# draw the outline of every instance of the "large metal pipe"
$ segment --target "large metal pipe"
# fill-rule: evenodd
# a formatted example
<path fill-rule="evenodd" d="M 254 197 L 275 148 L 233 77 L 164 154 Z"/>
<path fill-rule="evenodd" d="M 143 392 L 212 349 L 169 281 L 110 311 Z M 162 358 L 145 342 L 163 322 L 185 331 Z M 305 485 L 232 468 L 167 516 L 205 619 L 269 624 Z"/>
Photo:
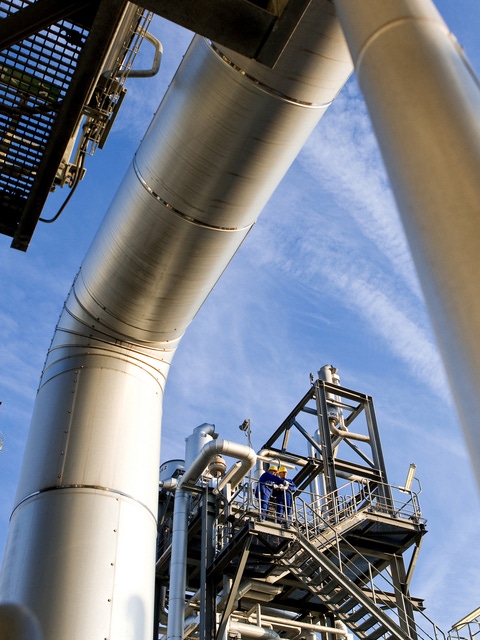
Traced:
<path fill-rule="evenodd" d="M 479 294 L 480 252 L 480 124 L 480 85 L 461 49 L 430 0 L 334 0 L 355 64 L 358 80 L 368 107 L 406 233 L 443 358 L 477 476 L 480 482 L 480 432 L 477 425 L 480 412 L 480 298 Z"/>
<path fill-rule="evenodd" d="M 259 213 L 319 119 L 351 73 L 351 60 L 331 1 L 313 0 L 273 71 L 195 37 L 90 248 L 68 298 L 51 345 L 40 384 L 10 527 L 0 582 L 0 597 L 27 605 L 38 617 L 48 640 L 90 640 L 94 638 L 150 640 L 153 628 L 156 521 L 162 394 L 172 358 L 180 338 L 255 221 Z"/>

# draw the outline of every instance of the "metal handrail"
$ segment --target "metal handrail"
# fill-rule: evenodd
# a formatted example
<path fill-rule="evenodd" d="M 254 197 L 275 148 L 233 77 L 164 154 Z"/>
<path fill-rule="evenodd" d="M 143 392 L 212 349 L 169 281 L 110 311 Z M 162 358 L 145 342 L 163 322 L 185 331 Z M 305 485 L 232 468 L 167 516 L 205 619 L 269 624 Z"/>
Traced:
<path fill-rule="evenodd" d="M 389 517 L 421 524 L 426 522 L 421 513 L 417 492 L 379 482 L 371 483 L 355 480 L 322 497 L 305 491 L 294 496 L 291 516 L 287 524 L 297 530 L 297 535 L 302 536 L 315 545 L 320 552 L 328 546 L 335 555 L 339 569 L 344 573 L 353 567 L 351 561 L 342 549 L 350 548 L 362 562 L 365 567 L 363 586 L 369 585 L 374 603 L 389 597 L 393 593 L 402 599 L 406 597 L 397 587 L 364 556 L 357 551 L 339 532 L 336 527 L 363 512 L 376 513 Z M 247 482 L 239 487 L 228 502 L 226 502 L 217 519 L 217 526 L 222 520 L 225 531 L 234 514 L 236 525 L 249 519 L 261 519 L 260 505 L 251 484 Z M 434 640 L 446 640 L 446 634 L 430 619 L 412 603 L 416 615 L 421 617 L 431 630 L 427 631 L 415 620 L 413 621 L 419 638 Z M 276 521 L 275 513 L 269 517 Z"/>
<path fill-rule="evenodd" d="M 297 496 L 296 501 L 297 507 L 295 514 L 296 518 L 292 521 L 292 526 L 297 529 L 298 535 L 303 536 L 308 540 L 315 543 L 319 551 L 328 546 L 332 552 L 336 548 L 338 567 L 343 574 L 351 563 L 347 555 L 341 548 L 340 542 L 346 547 L 355 552 L 355 556 L 362 559 L 367 568 L 368 574 L 364 574 L 365 578 L 363 586 L 369 583 L 372 593 L 372 599 L 376 599 L 380 596 L 388 597 L 391 592 L 403 600 L 407 597 L 381 572 L 362 554 L 342 536 L 328 518 L 321 518 L 324 524 L 323 528 L 317 526 L 318 514 L 311 512 L 310 517 L 305 517 L 306 513 L 311 510 L 311 505 L 305 502 L 301 497 Z M 419 637 L 432 640 L 446 639 L 446 634 L 430 619 L 412 603 L 415 613 L 427 622 L 433 631 L 433 635 L 420 626 L 417 620 L 412 620 Z M 418 503 L 412 502 L 415 506 L 413 510 L 414 517 L 420 517 Z M 392 515 L 399 517 L 397 513 L 403 513 L 403 508 L 399 511 L 392 508 Z M 380 587 L 378 583 L 382 579 L 385 588 Z M 404 505 L 411 501 L 407 500 Z M 300 503 L 301 509 L 297 508 Z M 420 630 L 424 635 L 419 634 Z"/>
<path fill-rule="evenodd" d="M 448 640 L 476 640 L 479 635 L 480 637 L 480 607 L 479 607 L 456 623 L 448 633 Z"/>

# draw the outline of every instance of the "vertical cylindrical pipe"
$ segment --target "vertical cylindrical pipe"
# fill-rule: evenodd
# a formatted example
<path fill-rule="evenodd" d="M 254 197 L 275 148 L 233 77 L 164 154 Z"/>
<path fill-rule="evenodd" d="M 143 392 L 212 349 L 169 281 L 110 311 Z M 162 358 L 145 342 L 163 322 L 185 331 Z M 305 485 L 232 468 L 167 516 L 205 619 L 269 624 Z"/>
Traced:
<path fill-rule="evenodd" d="M 273 71 L 195 37 L 92 244 L 65 305 L 46 362 L 38 393 L 0 578 L 0 597 L 27 605 L 38 617 L 48 640 L 124 639 L 150 640 L 153 626 L 156 519 L 162 397 L 170 363 L 181 336 L 253 225 L 259 213 L 312 130 L 351 72 L 351 60 L 330 0 L 313 1 Z"/>
<path fill-rule="evenodd" d="M 186 438 L 185 459 L 185 469 L 189 469 L 191 465 L 197 457 L 204 445 L 211 441 L 219 435 L 215 433 L 215 427 L 211 424 L 205 423 L 195 428 L 192 434 Z"/>
<path fill-rule="evenodd" d="M 177 489 L 175 496 L 173 523 L 172 550 L 170 564 L 170 584 L 167 639 L 172 640 L 182 640 L 184 632 L 185 589 L 186 585 L 186 556 L 188 537 L 188 521 L 190 498 L 188 491 L 181 489 Z"/>
<path fill-rule="evenodd" d="M 360 86 L 365 98 L 404 226 L 445 365 L 477 475 L 480 481 L 480 432 L 475 418 L 480 414 L 480 308 L 479 284 L 480 262 L 480 120 L 480 85 L 460 48 L 430 0 L 334 0 L 353 57 Z"/>

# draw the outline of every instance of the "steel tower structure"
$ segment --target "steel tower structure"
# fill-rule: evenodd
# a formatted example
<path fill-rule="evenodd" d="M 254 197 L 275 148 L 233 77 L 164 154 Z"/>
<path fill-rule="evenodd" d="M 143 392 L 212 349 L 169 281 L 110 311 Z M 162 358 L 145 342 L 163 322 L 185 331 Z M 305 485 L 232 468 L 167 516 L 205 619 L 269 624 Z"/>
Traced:
<path fill-rule="evenodd" d="M 361 640 L 438 638 L 444 635 L 423 614 L 423 602 L 410 594 L 410 583 L 425 529 L 416 491 L 411 486 L 393 487 L 388 481 L 372 397 L 340 386 L 336 369 L 327 365 L 311 383 L 309 389 L 279 427 L 270 436 L 258 454 L 256 473 L 247 472 L 256 460 L 246 446 L 244 451 L 219 441 L 212 425 L 201 425 L 187 441 L 187 459 L 170 461 L 161 467 L 157 577 L 159 635 L 169 640 L 188 637 L 211 640 L 227 637 L 277 639 L 281 638 L 348 637 L 352 634 Z M 274 485 L 275 502 L 266 513 L 262 511 L 257 489 L 261 469 L 267 465 L 287 466 L 294 491 L 291 509 L 278 509 L 286 494 L 281 485 Z M 244 460 L 243 474 L 234 463 L 229 470 L 221 454 L 232 455 Z M 191 449 L 199 446 L 195 458 Z"/>

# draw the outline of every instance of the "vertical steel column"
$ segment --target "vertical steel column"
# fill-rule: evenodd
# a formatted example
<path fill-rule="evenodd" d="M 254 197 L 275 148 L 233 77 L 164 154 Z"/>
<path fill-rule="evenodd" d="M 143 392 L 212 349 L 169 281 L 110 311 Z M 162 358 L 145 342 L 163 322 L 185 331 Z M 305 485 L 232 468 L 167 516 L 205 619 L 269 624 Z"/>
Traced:
<path fill-rule="evenodd" d="M 321 443 L 323 462 L 323 473 L 325 485 L 325 489 L 328 496 L 337 489 L 335 465 L 329 424 L 327 398 L 327 394 L 325 390 L 326 383 L 322 380 L 317 380 L 314 385 L 318 424 Z M 329 513 L 333 506 L 329 501 L 328 506 Z"/>
<path fill-rule="evenodd" d="M 479 292 L 480 256 L 480 122 L 480 87 L 462 51 L 430 0 L 334 0 L 355 65 L 359 83 L 366 100 L 419 276 L 431 318 L 438 340 L 477 474 L 480 479 L 480 432 L 477 426 L 480 409 L 480 300 Z"/>
<path fill-rule="evenodd" d="M 214 558 L 215 544 L 214 533 L 216 510 L 216 502 L 211 487 L 207 486 L 203 494 L 202 513 L 201 554 L 201 564 L 200 573 L 201 577 L 200 596 L 200 613 L 199 640 L 214 640 L 215 636 L 215 597 L 216 595 L 212 579 L 208 575 L 208 570 Z"/>

